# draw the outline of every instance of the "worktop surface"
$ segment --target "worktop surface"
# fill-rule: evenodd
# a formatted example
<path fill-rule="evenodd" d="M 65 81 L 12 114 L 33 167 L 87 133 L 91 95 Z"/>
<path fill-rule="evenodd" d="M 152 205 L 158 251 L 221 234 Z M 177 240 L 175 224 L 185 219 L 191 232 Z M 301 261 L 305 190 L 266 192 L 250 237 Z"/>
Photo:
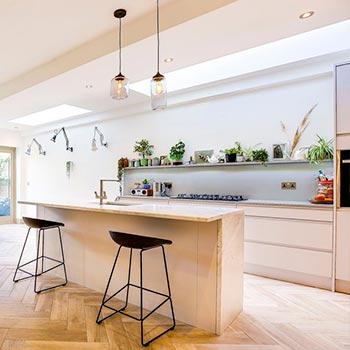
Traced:
<path fill-rule="evenodd" d="M 135 196 L 127 195 L 122 197 L 123 200 L 128 200 L 137 201 L 143 203 L 152 202 L 152 200 L 159 200 L 165 203 L 169 204 L 174 203 L 183 204 L 183 203 L 204 205 L 229 207 L 244 206 L 271 206 L 294 207 L 307 208 L 329 210 L 333 210 L 333 204 L 315 204 L 308 201 L 299 201 L 275 200 L 249 199 L 242 201 L 237 202 L 235 201 L 221 201 L 205 200 L 201 200 L 179 199 L 175 197 L 159 197 Z"/>
<path fill-rule="evenodd" d="M 205 222 L 210 222 L 222 219 L 225 216 L 243 212 L 243 210 L 234 208 L 210 206 L 202 205 L 198 206 L 179 204 L 166 204 L 138 203 L 128 202 L 124 200 L 110 204 L 105 204 L 101 205 L 97 203 L 71 202 L 56 202 L 37 200 L 21 200 L 17 203 L 22 204 L 35 205 L 55 208 L 77 210 L 98 212 L 127 215 L 150 217 L 178 220 Z"/>

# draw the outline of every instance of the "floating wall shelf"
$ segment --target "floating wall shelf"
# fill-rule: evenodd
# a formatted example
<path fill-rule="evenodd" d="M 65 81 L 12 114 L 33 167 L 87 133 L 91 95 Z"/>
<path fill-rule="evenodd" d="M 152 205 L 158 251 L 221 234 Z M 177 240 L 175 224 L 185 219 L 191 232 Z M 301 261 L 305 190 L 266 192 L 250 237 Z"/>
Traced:
<path fill-rule="evenodd" d="M 209 164 L 211 163 L 195 164 L 176 165 L 166 166 L 148 166 L 130 167 L 124 168 L 124 171 L 144 170 L 161 169 L 172 169 L 195 168 L 206 168 L 221 167 L 244 166 L 263 166 L 264 164 L 260 162 L 235 162 L 233 163 L 225 163 Z M 275 161 L 270 161 L 265 163 L 266 166 L 274 165 L 295 164 L 308 164 L 309 162 L 305 160 L 277 160 Z M 324 162 L 331 163 L 331 159 Z"/>

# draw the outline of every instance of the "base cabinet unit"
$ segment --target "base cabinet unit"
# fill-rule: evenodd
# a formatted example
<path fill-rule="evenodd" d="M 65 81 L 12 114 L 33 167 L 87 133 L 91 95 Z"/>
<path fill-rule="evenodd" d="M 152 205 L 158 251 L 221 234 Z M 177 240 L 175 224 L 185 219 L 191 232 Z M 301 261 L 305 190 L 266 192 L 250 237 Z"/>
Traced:
<path fill-rule="evenodd" d="M 336 247 L 336 291 L 350 293 L 350 209 L 341 208 L 337 210 L 337 216 Z"/>
<path fill-rule="evenodd" d="M 328 289 L 332 289 L 332 273 L 333 217 L 332 208 L 309 209 L 288 207 L 284 208 L 278 207 L 237 205 L 245 211 L 245 272 L 296 283 Z"/>

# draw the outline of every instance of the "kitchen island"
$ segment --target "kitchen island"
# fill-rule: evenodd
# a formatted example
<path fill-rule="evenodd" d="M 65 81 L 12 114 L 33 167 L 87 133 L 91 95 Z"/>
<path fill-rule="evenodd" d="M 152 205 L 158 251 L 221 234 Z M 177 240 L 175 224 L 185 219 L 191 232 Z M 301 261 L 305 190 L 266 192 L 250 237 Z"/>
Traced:
<path fill-rule="evenodd" d="M 93 203 L 60 203 L 40 201 L 19 201 L 20 204 L 36 205 L 37 217 L 64 223 L 63 236 L 65 255 L 69 281 L 74 282 L 97 291 L 103 292 L 114 260 L 117 248 L 107 233 L 111 230 L 164 238 L 172 240 L 174 244 L 166 247 L 166 251 L 176 319 L 180 321 L 216 334 L 221 334 L 242 310 L 243 298 L 243 257 L 244 215 L 241 209 L 204 206 L 196 206 L 168 204 L 144 204 L 116 203 L 112 205 L 101 205 Z M 144 283 L 149 288 L 165 292 L 166 288 L 160 252 L 155 250 L 146 253 L 144 265 Z M 126 282 L 128 255 L 126 250 L 121 255 L 121 261 L 118 265 L 118 280 L 111 283 L 111 291 L 115 291 Z M 46 250 L 54 256 L 58 254 L 56 241 L 46 234 Z M 132 268 L 133 283 L 138 283 L 138 262 L 134 260 Z M 138 306 L 138 292 L 130 294 L 130 301 Z M 151 309 L 155 302 L 146 299 L 145 308 Z M 169 310 L 165 308 L 158 312 L 169 317 Z"/>

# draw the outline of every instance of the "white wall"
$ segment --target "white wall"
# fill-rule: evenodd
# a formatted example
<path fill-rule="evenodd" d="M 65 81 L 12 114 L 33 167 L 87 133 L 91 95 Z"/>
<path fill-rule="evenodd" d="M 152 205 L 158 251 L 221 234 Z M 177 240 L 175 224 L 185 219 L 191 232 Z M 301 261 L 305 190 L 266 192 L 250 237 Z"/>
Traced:
<path fill-rule="evenodd" d="M 34 147 L 31 156 L 24 158 L 23 171 L 24 189 L 23 198 L 32 199 L 58 199 L 93 200 L 93 191 L 98 189 L 98 179 L 103 178 L 116 178 L 118 157 L 125 156 L 130 158 L 137 157 L 133 152 L 134 141 L 145 138 L 155 145 L 155 155 L 167 154 L 171 146 L 181 138 L 186 144 L 185 160 L 188 160 L 195 150 L 212 149 L 224 149 L 232 146 L 235 141 L 241 141 L 243 145 L 253 145 L 259 143 L 270 151 L 273 143 L 285 142 L 286 138 L 280 127 L 281 119 L 292 134 L 311 105 L 319 103 L 311 117 L 310 125 L 302 139 L 300 146 L 306 146 L 316 141 L 316 133 L 328 138 L 333 137 L 333 77 L 329 74 L 270 87 L 256 88 L 244 92 L 173 107 L 161 112 L 147 112 L 120 119 L 102 121 L 96 124 L 102 130 L 109 145 L 108 149 L 99 149 L 96 153 L 90 150 L 94 124 L 67 128 L 67 132 L 74 149 L 74 153 L 66 152 L 62 134 L 57 139 L 56 145 L 49 141 L 53 133 L 48 131 L 35 136 L 42 143 L 47 152 L 47 156 L 38 156 Z M 74 167 L 70 180 L 65 175 L 65 161 L 74 161 Z M 308 179 L 313 178 L 315 169 L 306 174 Z M 221 181 L 216 178 L 211 181 Z"/>

